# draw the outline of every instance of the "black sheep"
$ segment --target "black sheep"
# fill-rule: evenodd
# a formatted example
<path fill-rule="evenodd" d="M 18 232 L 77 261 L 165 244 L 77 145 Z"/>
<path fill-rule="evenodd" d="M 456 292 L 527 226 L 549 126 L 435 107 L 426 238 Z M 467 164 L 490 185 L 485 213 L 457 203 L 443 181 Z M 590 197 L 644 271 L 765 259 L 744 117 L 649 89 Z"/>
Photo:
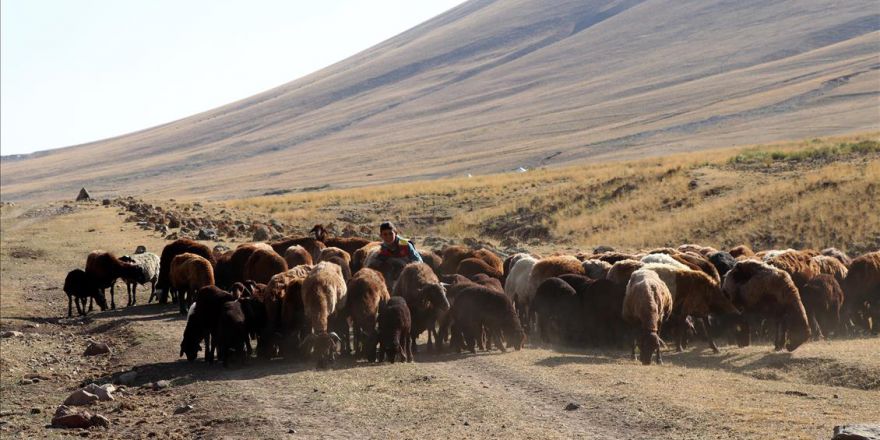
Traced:
<path fill-rule="evenodd" d="M 207 362 L 212 363 L 214 359 L 214 352 L 217 345 L 216 341 L 219 322 L 224 303 L 236 300 L 233 295 L 214 286 L 206 286 L 197 291 L 194 305 L 190 306 L 181 346 L 180 356 L 186 354 L 188 361 L 193 362 L 201 349 L 201 341 L 205 339 L 205 358 Z M 212 337 L 214 340 L 212 346 Z"/>
<path fill-rule="evenodd" d="M 568 282 L 556 277 L 547 279 L 538 286 L 535 297 L 531 306 L 537 317 L 537 327 L 543 342 L 559 342 L 572 343 L 581 333 L 582 320 L 580 318 L 581 311 L 579 294 Z"/>
<path fill-rule="evenodd" d="M 568 283 L 576 290 L 580 303 L 579 320 L 582 324 L 581 335 L 576 341 L 592 345 L 611 345 L 623 342 L 628 331 L 628 327 L 621 317 L 626 285 L 619 285 L 607 279 L 592 280 L 582 276 L 566 274 L 558 278 Z"/>
<path fill-rule="evenodd" d="M 493 289 L 478 285 L 466 285 L 458 294 L 451 310 L 453 319 L 451 344 L 459 352 L 463 345 L 474 354 L 476 339 L 482 339 L 484 327 L 487 334 L 502 351 L 506 351 L 501 340 L 502 333 L 509 345 L 519 350 L 525 342 L 525 336 L 515 309 L 509 297 L 504 294 Z"/>
<path fill-rule="evenodd" d="M 411 317 L 409 308 L 405 299 L 401 297 L 392 297 L 387 301 L 380 305 L 378 316 L 378 338 L 380 347 L 379 354 L 379 361 L 382 361 L 382 354 L 386 356 L 389 362 L 394 363 L 398 355 L 405 361 L 410 362 L 414 361 L 412 347 L 415 342 L 411 336 Z"/>
<path fill-rule="evenodd" d="M 106 299 L 97 286 L 92 281 L 85 271 L 78 269 L 69 272 L 65 279 L 63 290 L 67 295 L 69 300 L 68 307 L 68 317 L 72 317 L 72 306 L 75 301 L 79 315 L 84 315 L 87 313 L 86 308 L 86 300 L 90 298 L 97 302 L 102 311 L 107 309 Z"/>
<path fill-rule="evenodd" d="M 731 268 L 735 265 L 737 261 L 730 253 L 723 251 L 718 251 L 708 255 L 708 259 L 716 268 L 718 273 L 722 279 Z"/>
<path fill-rule="evenodd" d="M 249 344 L 248 330 L 245 315 L 242 309 L 241 303 L 237 301 L 228 301 L 221 304 L 215 344 L 218 349 L 218 359 L 222 362 L 224 367 L 227 367 L 229 362 L 230 350 L 234 350 L 240 355 L 242 364 L 246 363 L 248 354 L 250 350 L 245 349 Z"/>

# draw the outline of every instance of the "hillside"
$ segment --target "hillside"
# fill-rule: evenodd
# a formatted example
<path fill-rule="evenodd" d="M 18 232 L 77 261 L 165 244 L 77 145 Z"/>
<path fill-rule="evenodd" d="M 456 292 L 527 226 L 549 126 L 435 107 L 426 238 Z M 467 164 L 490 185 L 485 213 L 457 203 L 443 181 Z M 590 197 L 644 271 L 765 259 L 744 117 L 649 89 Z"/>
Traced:
<path fill-rule="evenodd" d="M 112 139 L 0 161 L 3 200 L 70 198 L 82 185 L 101 195 L 126 194 L 230 198 L 328 185 L 333 188 L 509 170 L 643 156 L 880 129 L 877 99 L 880 94 L 880 19 L 873 1 L 862 0 L 849 2 L 612 0 L 543 2 L 535 0 L 472 0 L 389 40 L 320 71 L 255 96 L 181 120 Z"/>

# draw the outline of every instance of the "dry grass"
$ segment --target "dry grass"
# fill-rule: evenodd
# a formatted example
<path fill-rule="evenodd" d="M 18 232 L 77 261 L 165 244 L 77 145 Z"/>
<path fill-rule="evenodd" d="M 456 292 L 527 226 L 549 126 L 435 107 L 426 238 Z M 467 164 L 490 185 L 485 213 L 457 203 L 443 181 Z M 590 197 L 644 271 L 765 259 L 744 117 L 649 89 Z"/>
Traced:
<path fill-rule="evenodd" d="M 880 247 L 880 203 L 880 133 L 863 134 L 684 154 L 641 160 L 493 175 L 252 198 L 227 202 L 238 209 L 259 212 L 293 224 L 344 222 L 373 225 L 384 219 L 396 220 L 406 234 L 414 236 L 440 235 L 457 238 L 476 237 L 497 241 L 513 238 L 531 245 L 548 245 L 587 248 L 604 243 L 623 248 L 641 248 L 694 242 L 725 248 L 744 243 L 754 248 L 835 246 L 855 253 Z"/>

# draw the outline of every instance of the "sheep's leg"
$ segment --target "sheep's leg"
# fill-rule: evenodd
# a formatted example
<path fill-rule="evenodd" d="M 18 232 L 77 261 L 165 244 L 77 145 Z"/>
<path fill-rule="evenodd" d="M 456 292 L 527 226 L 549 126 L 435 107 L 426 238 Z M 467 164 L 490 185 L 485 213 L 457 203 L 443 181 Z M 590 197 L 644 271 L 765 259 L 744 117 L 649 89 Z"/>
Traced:
<path fill-rule="evenodd" d="M 702 331 L 704 332 L 707 338 L 710 347 L 716 354 L 720 352 L 709 331 L 709 326 L 707 322 L 707 317 L 702 317 L 697 319 Z"/>
<path fill-rule="evenodd" d="M 409 334 L 404 333 L 404 347 L 406 351 L 406 361 L 412 363 L 410 362 L 414 362 L 413 352 L 412 349 L 414 342 Z"/>
<path fill-rule="evenodd" d="M 774 348 L 776 352 L 782 350 L 785 344 L 785 338 L 786 340 L 785 333 L 784 324 L 782 319 L 778 319 L 775 326 L 775 336 L 774 341 L 775 339 Z"/>
<path fill-rule="evenodd" d="M 492 337 L 493 337 L 498 348 L 504 353 L 508 352 L 507 351 L 501 339 L 501 336 L 500 331 L 491 331 Z"/>
<path fill-rule="evenodd" d="M 208 364 L 213 363 L 214 359 L 214 346 L 212 346 L 212 342 L 216 345 L 216 338 L 213 338 L 213 342 L 211 336 L 212 332 L 208 332 L 205 337 L 205 359 Z"/>
<path fill-rule="evenodd" d="M 659 347 L 657 347 L 656 352 L 656 360 L 657 364 L 662 365 L 663 363 L 661 353 L 661 348 Z"/>
<path fill-rule="evenodd" d="M 94 302 L 94 298 L 89 297 L 89 304 L 88 311 L 91 312 L 93 311 Z M 101 294 L 104 299 L 106 299 L 106 296 L 105 289 L 101 289 Z"/>
<path fill-rule="evenodd" d="M 72 313 L 73 297 L 72 295 L 68 295 L 69 302 L 68 303 L 68 318 L 72 318 Z M 80 311 L 79 303 L 77 301 L 77 307 L 79 313 Z"/>
<path fill-rule="evenodd" d="M 137 283 L 133 283 L 132 286 L 131 305 L 136 305 L 136 292 L 138 284 Z"/>
<path fill-rule="evenodd" d="M 151 293 L 148 300 L 148 304 L 151 303 L 156 296 L 155 281 L 151 281 Z"/>
<path fill-rule="evenodd" d="M 813 340 L 817 340 L 824 339 L 825 337 L 822 332 L 821 327 L 818 321 L 815 311 L 811 311 L 810 316 L 810 324 L 812 328 L 813 336 Z"/>

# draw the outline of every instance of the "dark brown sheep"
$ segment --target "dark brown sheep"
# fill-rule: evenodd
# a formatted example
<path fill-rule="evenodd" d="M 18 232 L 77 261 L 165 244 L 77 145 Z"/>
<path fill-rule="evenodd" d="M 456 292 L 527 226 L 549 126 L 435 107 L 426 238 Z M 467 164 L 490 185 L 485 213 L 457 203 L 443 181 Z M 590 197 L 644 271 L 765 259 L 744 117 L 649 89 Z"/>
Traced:
<path fill-rule="evenodd" d="M 699 255 L 687 253 L 672 255 L 675 260 L 688 265 L 694 270 L 701 271 L 709 276 L 716 284 L 720 285 L 721 281 L 721 277 L 715 266 L 706 258 Z"/>
<path fill-rule="evenodd" d="M 619 261 L 626 260 L 639 260 L 635 255 L 618 252 L 606 252 L 592 257 L 592 258 L 607 262 L 612 265 Z"/>
<path fill-rule="evenodd" d="M 469 278 L 477 274 L 484 274 L 500 281 L 502 277 L 502 272 L 484 261 L 484 260 L 477 258 L 466 258 L 460 262 L 456 270 L 456 273 Z"/>
<path fill-rule="evenodd" d="M 840 312 L 844 302 L 844 292 L 833 275 L 825 274 L 819 274 L 804 285 L 800 290 L 801 298 L 814 335 L 814 339 L 828 336 L 830 332 L 838 332 L 840 320 Z"/>
<path fill-rule="evenodd" d="M 445 290 L 439 281 L 438 277 L 428 265 L 423 263 L 412 263 L 405 266 L 393 289 L 393 296 L 401 296 L 406 300 L 411 312 L 412 322 L 411 331 L 414 342 L 423 331 L 428 330 L 428 349 L 433 349 L 433 339 L 437 339 L 436 321 L 443 312 L 447 311 L 450 307 Z"/>
<path fill-rule="evenodd" d="M 260 248 L 255 250 L 248 259 L 244 267 L 243 276 L 245 280 L 252 280 L 258 283 L 267 283 L 274 275 L 285 272 L 289 269 L 283 257 L 274 251 Z"/>
<path fill-rule="evenodd" d="M 378 360 L 382 362 L 382 354 L 389 362 L 394 363 L 399 355 L 402 361 L 413 362 L 413 347 L 415 343 L 411 335 L 411 319 L 409 307 L 403 297 L 393 297 L 380 305 L 377 318 L 378 324 L 377 336 L 380 348 L 379 352 L 380 356 Z"/>
<path fill-rule="evenodd" d="M 200 288 L 194 295 L 195 303 L 189 307 L 186 324 L 181 343 L 180 357 L 186 355 L 188 361 L 193 362 L 201 349 L 201 342 L 205 340 L 205 360 L 209 363 L 213 363 L 217 339 L 217 332 L 223 304 L 230 301 L 235 301 L 234 296 L 230 293 L 211 285 Z"/>
<path fill-rule="evenodd" d="M 294 322 L 298 313 L 304 314 L 304 306 L 296 305 L 297 299 L 301 304 L 301 292 L 299 298 L 286 296 L 291 290 L 290 285 L 300 278 L 300 284 L 311 270 L 312 266 L 302 265 L 292 268 L 285 272 L 274 275 L 264 287 L 255 291 L 253 297 L 259 300 L 264 306 L 266 313 L 266 321 L 259 338 L 258 349 L 258 355 L 262 358 L 267 360 L 272 358 L 279 350 L 284 357 L 290 357 L 290 344 L 282 344 L 276 337 L 277 333 L 281 332 L 288 337 L 296 331 L 302 320 Z M 284 307 L 289 307 L 285 312 Z"/>
<path fill-rule="evenodd" d="M 247 323 L 240 303 L 234 300 L 223 303 L 221 307 L 217 331 L 216 342 L 218 358 L 222 363 L 224 367 L 228 367 L 231 349 L 239 355 L 242 366 L 247 363 L 248 352 L 247 348 L 249 339 Z"/>
<path fill-rule="evenodd" d="M 325 246 L 339 248 L 345 251 L 349 254 L 352 254 L 359 249 L 369 244 L 371 241 L 367 239 L 356 237 L 329 237 L 325 228 L 321 224 L 317 224 L 309 232 L 314 234 L 316 240 L 324 243 Z"/>
<path fill-rule="evenodd" d="M 810 252 L 788 250 L 770 258 L 766 262 L 770 265 L 786 271 L 791 277 L 797 287 L 800 288 L 806 284 L 811 279 L 821 273 L 820 267 L 812 258 Z"/>
<path fill-rule="evenodd" d="M 233 289 L 237 283 L 243 286 L 242 281 L 232 281 L 231 276 L 232 271 L 231 264 L 231 259 L 234 254 L 235 250 L 229 250 L 220 254 L 215 254 L 215 263 L 214 268 L 215 280 L 215 284 L 224 288 Z"/>
<path fill-rule="evenodd" d="M 596 346 L 607 346 L 616 345 L 623 341 L 628 333 L 627 326 L 621 315 L 626 291 L 626 283 L 618 284 L 606 279 L 594 280 L 579 275 L 568 274 L 558 277 L 573 287 L 577 293 L 580 303 L 579 313 L 573 313 L 568 317 L 575 317 L 582 328 L 582 334 L 573 341 Z"/>
<path fill-rule="evenodd" d="M 327 246 L 324 243 L 319 241 L 312 237 L 286 237 L 277 241 L 269 243 L 275 252 L 281 255 L 291 246 L 298 245 L 304 247 L 311 255 L 314 262 L 319 260 L 321 250 Z"/>
<path fill-rule="evenodd" d="M 431 267 L 435 274 L 439 275 L 441 274 L 442 258 L 437 254 L 430 250 L 417 249 L 424 263 Z"/>
<path fill-rule="evenodd" d="M 658 364 L 662 364 L 662 358 L 660 350 L 661 344 L 659 334 L 662 324 L 670 317 L 672 310 L 672 297 L 666 285 L 655 272 L 645 269 L 639 269 L 633 273 L 627 286 L 623 306 L 622 317 L 637 329 L 637 335 L 633 338 L 632 351 L 632 356 L 635 360 L 636 345 L 640 348 L 639 359 L 645 365 L 650 365 L 652 356 L 656 353 L 656 360 Z"/>
<path fill-rule="evenodd" d="M 845 316 L 874 334 L 880 333 L 880 250 L 859 256 L 852 260 L 843 287 L 845 295 Z"/>
<path fill-rule="evenodd" d="M 751 257 L 755 255 L 755 252 L 747 245 L 743 244 L 735 247 L 729 250 L 729 252 L 735 259 L 739 259 L 741 257 Z"/>
<path fill-rule="evenodd" d="M 453 319 L 452 330 L 452 345 L 454 350 L 460 351 L 463 347 L 476 354 L 476 341 L 483 338 L 483 329 L 499 349 L 506 351 L 504 344 L 501 339 L 503 335 L 507 343 L 518 351 L 522 348 L 526 338 L 515 309 L 510 299 L 503 293 L 478 285 L 467 285 L 458 293 L 451 311 Z"/>
<path fill-rule="evenodd" d="M 111 309 L 115 309 L 115 284 L 117 279 L 121 278 L 133 280 L 141 284 L 147 282 L 146 275 L 137 264 L 124 262 L 118 259 L 114 254 L 99 250 L 91 252 L 87 258 L 85 271 L 91 280 L 95 287 L 101 289 L 103 295 L 105 289 L 109 287 L 111 294 L 111 300 L 110 305 Z"/>
<path fill-rule="evenodd" d="M 190 253 L 185 253 L 176 256 L 172 259 L 170 278 L 170 288 L 177 293 L 178 302 L 181 314 L 186 314 L 196 292 L 203 287 L 207 286 L 211 286 L 215 285 L 212 265 L 208 260 L 198 255 Z"/>
<path fill-rule="evenodd" d="M 310 253 L 303 247 L 299 245 L 295 245 L 288 248 L 283 254 L 289 268 L 291 268 L 300 265 L 312 265 L 314 262 Z"/>
<path fill-rule="evenodd" d="M 455 245 L 445 247 L 442 251 L 442 255 L 441 274 L 452 274 L 456 273 L 456 270 L 461 261 L 472 256 L 473 255 L 471 249 L 463 246 Z"/>
<path fill-rule="evenodd" d="M 472 276 L 468 278 L 475 283 L 498 291 L 503 293 L 504 291 L 503 287 L 500 281 L 496 278 L 490 276 L 483 273 L 479 273 Z"/>
<path fill-rule="evenodd" d="M 737 263 L 726 276 L 722 286 L 723 293 L 728 296 L 739 309 L 746 311 L 754 311 L 768 316 L 777 321 L 775 346 L 778 351 L 784 346 L 788 351 L 793 351 L 810 338 L 810 326 L 797 288 L 787 272 L 761 262 L 752 260 L 745 260 Z"/>
<path fill-rule="evenodd" d="M 547 279 L 539 285 L 531 306 L 536 316 L 538 331 L 542 341 L 546 343 L 571 343 L 581 334 L 580 321 L 580 299 L 575 288 L 565 281 L 555 276 Z"/>
<path fill-rule="evenodd" d="M 367 268 L 363 268 L 355 274 L 347 284 L 346 314 L 351 317 L 355 333 L 355 353 L 365 357 L 372 362 L 376 357 L 376 346 L 377 342 L 376 327 L 378 312 L 380 303 L 387 301 L 391 298 L 383 277 L 378 271 Z"/>
<path fill-rule="evenodd" d="M 247 243 L 239 245 L 229 256 L 227 260 L 225 254 L 222 260 L 218 260 L 215 271 L 217 285 L 228 289 L 234 282 L 243 282 L 250 278 L 245 277 L 245 268 L 249 260 L 253 253 L 260 249 L 268 251 L 273 248 L 265 243 Z"/>
<path fill-rule="evenodd" d="M 87 314 L 86 307 L 86 300 L 91 299 L 98 303 L 99 307 L 103 311 L 107 309 L 106 299 L 100 290 L 86 273 L 86 272 L 80 269 L 75 269 L 67 274 L 64 284 L 63 290 L 67 295 L 69 300 L 68 307 L 68 317 L 72 317 L 72 306 L 75 302 L 79 315 L 83 315 Z"/>
<path fill-rule="evenodd" d="M 170 285 L 170 273 L 171 263 L 175 256 L 185 253 L 192 253 L 201 256 L 213 264 L 214 264 L 214 258 L 212 250 L 208 246 L 186 238 L 181 238 L 169 244 L 164 247 L 160 257 L 160 266 L 159 275 L 156 287 L 160 290 L 159 301 L 162 305 L 167 302 L 167 296 Z"/>

